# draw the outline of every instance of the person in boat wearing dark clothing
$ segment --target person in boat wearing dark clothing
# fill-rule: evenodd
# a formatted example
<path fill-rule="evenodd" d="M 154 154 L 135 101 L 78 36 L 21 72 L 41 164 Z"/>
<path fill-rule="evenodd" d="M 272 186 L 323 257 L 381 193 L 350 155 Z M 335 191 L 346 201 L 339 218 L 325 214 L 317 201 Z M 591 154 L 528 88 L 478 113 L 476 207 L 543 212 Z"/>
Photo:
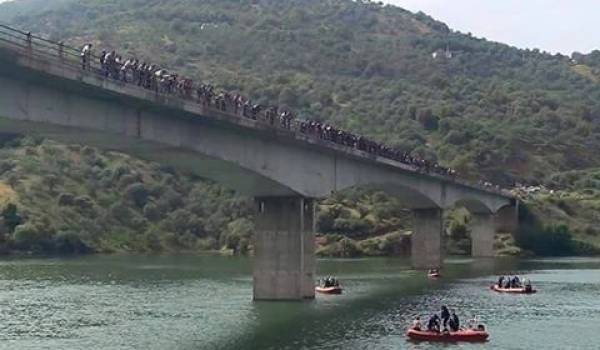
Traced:
<path fill-rule="evenodd" d="M 452 310 L 451 315 L 449 322 L 449 325 L 450 331 L 455 332 L 457 332 L 460 328 L 460 322 L 458 316 L 456 315 L 454 310 Z"/>
<path fill-rule="evenodd" d="M 519 277 L 515 275 L 511 281 L 511 287 L 514 288 L 519 288 L 521 287 L 521 283 Z"/>
<path fill-rule="evenodd" d="M 505 278 L 505 276 L 500 276 L 498 280 L 497 286 L 501 288 L 503 287 L 503 282 Z"/>
<path fill-rule="evenodd" d="M 339 282 L 336 278 L 329 276 L 324 280 L 324 287 L 337 287 L 339 286 Z"/>
<path fill-rule="evenodd" d="M 428 322 L 427 327 L 428 331 L 433 332 L 440 332 L 440 319 L 438 315 L 436 314 L 435 314 L 431 316 Z"/>
<path fill-rule="evenodd" d="M 444 330 L 447 326 L 447 323 L 450 318 L 450 313 L 447 307 L 445 305 L 441 307 L 441 318 L 443 322 L 443 326 Z"/>

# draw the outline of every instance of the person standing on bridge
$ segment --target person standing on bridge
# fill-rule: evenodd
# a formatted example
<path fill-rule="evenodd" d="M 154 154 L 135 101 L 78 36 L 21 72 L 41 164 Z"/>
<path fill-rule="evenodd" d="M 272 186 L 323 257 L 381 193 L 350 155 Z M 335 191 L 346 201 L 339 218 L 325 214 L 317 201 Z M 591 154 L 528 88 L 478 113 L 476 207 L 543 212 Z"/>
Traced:
<path fill-rule="evenodd" d="M 30 50 L 32 49 L 32 36 L 31 32 L 27 32 L 26 35 L 27 49 Z"/>
<path fill-rule="evenodd" d="M 82 69 L 84 70 L 89 69 L 90 65 L 90 61 L 92 48 L 92 44 L 88 42 L 83 48 L 81 52 L 82 65 Z"/>
<path fill-rule="evenodd" d="M 58 41 L 58 50 L 59 58 L 62 60 L 64 57 L 64 42 L 60 41 L 59 43 Z"/>

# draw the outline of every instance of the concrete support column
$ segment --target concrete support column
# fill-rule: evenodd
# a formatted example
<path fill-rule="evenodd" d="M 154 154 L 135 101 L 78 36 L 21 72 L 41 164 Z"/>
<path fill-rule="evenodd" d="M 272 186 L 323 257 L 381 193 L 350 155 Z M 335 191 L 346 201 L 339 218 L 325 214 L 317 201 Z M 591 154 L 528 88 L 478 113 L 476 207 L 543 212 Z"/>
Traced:
<path fill-rule="evenodd" d="M 443 226 L 442 219 L 442 210 L 435 208 L 431 209 L 422 209 L 414 210 L 414 225 L 413 234 L 411 240 L 412 245 L 411 247 L 412 261 L 414 268 L 421 269 L 435 268 L 440 266 L 442 262 L 442 252 L 441 235 Z"/>
<path fill-rule="evenodd" d="M 254 300 L 298 300 L 314 298 L 315 269 L 316 263 L 314 251 L 315 241 L 314 228 L 315 200 L 298 197 L 269 197 L 257 199 L 258 210 L 256 222 L 256 231 L 254 247 L 255 251 L 253 280 L 254 284 Z"/>
<path fill-rule="evenodd" d="M 496 232 L 507 233 L 514 233 L 517 231 L 519 218 L 518 217 L 519 204 L 517 201 L 514 206 L 507 206 L 502 208 L 496 213 L 495 218 L 495 222 Z"/>
<path fill-rule="evenodd" d="M 491 257 L 495 256 L 493 247 L 494 243 L 496 230 L 495 216 L 491 214 L 471 214 L 471 232 L 472 254 L 473 257 Z"/>

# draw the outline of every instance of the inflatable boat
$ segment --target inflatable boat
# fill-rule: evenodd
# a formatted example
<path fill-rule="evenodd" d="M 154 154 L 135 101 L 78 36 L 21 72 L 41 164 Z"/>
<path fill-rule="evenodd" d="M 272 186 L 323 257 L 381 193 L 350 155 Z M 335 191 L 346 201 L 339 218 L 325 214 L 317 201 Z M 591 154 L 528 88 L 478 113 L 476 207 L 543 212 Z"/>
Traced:
<path fill-rule="evenodd" d="M 424 341 L 447 342 L 483 342 L 487 341 L 489 334 L 483 330 L 463 329 L 456 332 L 434 332 L 422 330 L 409 329 L 405 335 L 412 340 Z"/>

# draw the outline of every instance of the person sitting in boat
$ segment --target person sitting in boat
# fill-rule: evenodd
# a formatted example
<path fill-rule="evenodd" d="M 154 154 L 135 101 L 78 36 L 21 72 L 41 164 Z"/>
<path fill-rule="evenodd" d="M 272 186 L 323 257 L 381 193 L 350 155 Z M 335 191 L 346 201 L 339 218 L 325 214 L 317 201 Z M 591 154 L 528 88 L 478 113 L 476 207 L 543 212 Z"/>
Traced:
<path fill-rule="evenodd" d="M 460 323 L 459 319 L 454 310 L 452 310 L 449 322 L 449 326 L 451 331 L 453 332 L 457 332 L 460 328 Z"/>
<path fill-rule="evenodd" d="M 504 282 L 504 285 L 501 287 L 508 289 L 511 287 L 511 279 L 509 275 Z"/>
<path fill-rule="evenodd" d="M 450 313 L 447 307 L 445 305 L 441 307 L 441 318 L 443 322 L 443 328 L 445 328 L 447 327 L 447 323 L 450 318 Z"/>
<path fill-rule="evenodd" d="M 501 288 L 503 286 L 503 282 L 505 278 L 505 276 L 500 276 L 498 280 L 497 286 Z"/>
<path fill-rule="evenodd" d="M 433 332 L 440 332 L 440 319 L 438 315 L 436 314 L 435 314 L 431 316 L 428 322 L 427 327 L 428 331 Z"/>
<path fill-rule="evenodd" d="M 422 327 L 421 322 L 419 317 L 416 317 L 412 324 L 411 329 L 415 330 L 420 331 Z"/>
<path fill-rule="evenodd" d="M 478 321 L 474 318 L 470 318 L 472 319 L 468 319 L 466 323 L 466 328 L 469 329 L 475 329 L 474 324 Z"/>
<path fill-rule="evenodd" d="M 521 287 L 521 283 L 519 277 L 515 275 L 512 280 L 511 283 L 512 287 L 515 288 L 519 288 Z"/>
<path fill-rule="evenodd" d="M 532 287 L 531 283 L 529 279 L 524 279 L 523 283 L 524 287 L 527 292 L 531 292 L 532 291 Z"/>
<path fill-rule="evenodd" d="M 336 278 L 329 276 L 324 280 L 324 287 L 337 287 L 339 286 L 339 282 Z"/>

